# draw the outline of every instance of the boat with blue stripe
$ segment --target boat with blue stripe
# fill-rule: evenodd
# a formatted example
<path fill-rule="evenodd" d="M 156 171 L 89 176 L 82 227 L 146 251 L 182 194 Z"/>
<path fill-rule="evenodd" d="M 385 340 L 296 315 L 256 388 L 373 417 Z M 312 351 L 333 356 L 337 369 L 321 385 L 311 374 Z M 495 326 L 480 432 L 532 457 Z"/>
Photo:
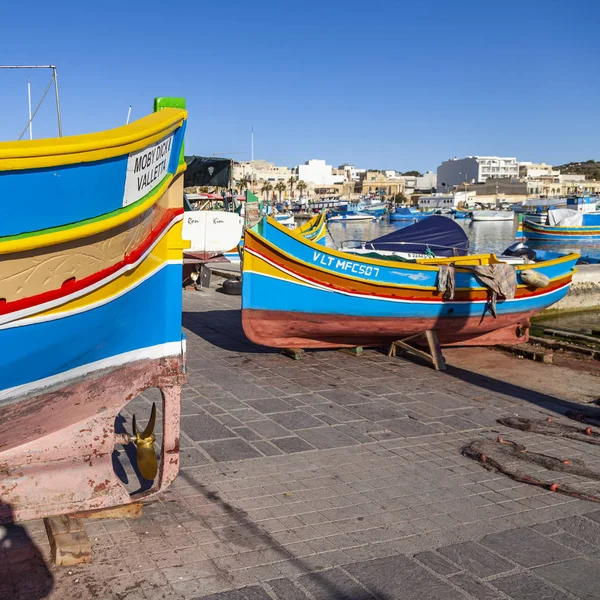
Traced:
<path fill-rule="evenodd" d="M 0 465 L 5 465 L 0 486 L 0 523 L 10 518 L 20 520 L 121 505 L 135 500 L 117 477 L 112 462 L 114 445 L 134 442 L 137 446 L 139 476 L 150 481 L 140 499 L 166 487 L 178 473 L 180 391 L 184 376 L 185 341 L 181 330 L 181 281 L 183 249 L 190 245 L 182 239 L 183 197 L 183 141 L 187 117 L 183 98 L 156 98 L 153 114 L 125 126 L 94 134 L 38 140 L 0 143 L 0 198 L 4 207 L 0 228 L 0 280 L 2 287 L 0 306 L 0 345 L 5 350 L 0 357 Z M 163 437 L 160 464 L 152 444 L 156 412 L 153 408 L 146 430 L 125 435 L 115 433 L 115 418 L 131 399 L 151 386 L 160 388 Z M 45 200 L 33 207 L 28 200 L 32 190 L 40 190 Z"/>
<path fill-rule="evenodd" d="M 463 255 L 412 260 L 386 260 L 326 248 L 291 234 L 270 219 L 265 219 L 245 233 L 242 296 L 242 323 L 247 336 L 253 342 L 267 346 L 287 348 L 317 348 L 383 344 L 430 329 L 435 330 L 443 344 L 485 344 L 508 340 L 523 341 L 530 317 L 564 297 L 568 291 L 578 255 L 549 254 L 543 262 L 514 264 L 515 284 L 514 297 L 502 299 L 496 304 L 495 316 L 489 314 L 490 291 L 475 274 L 474 267 L 491 267 L 509 264 L 495 255 Z M 445 298 L 439 287 L 440 271 L 450 266 L 454 269 L 455 292 L 452 298 Z M 531 284 L 532 279 L 545 281 L 541 288 Z"/>

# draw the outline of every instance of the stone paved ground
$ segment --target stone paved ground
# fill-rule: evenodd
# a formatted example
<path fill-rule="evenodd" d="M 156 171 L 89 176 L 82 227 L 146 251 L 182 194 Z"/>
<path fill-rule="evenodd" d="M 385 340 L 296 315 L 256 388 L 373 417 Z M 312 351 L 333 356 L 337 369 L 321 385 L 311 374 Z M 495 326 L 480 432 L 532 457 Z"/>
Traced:
<path fill-rule="evenodd" d="M 48 568 L 48 546 L 41 521 L 9 529 L 0 545 L 0 599 L 176 600 L 199 598 L 215 600 L 354 600 L 553 599 L 600 598 L 600 506 L 523 484 L 488 471 L 461 455 L 461 446 L 474 439 L 502 434 L 533 449 L 565 457 L 582 457 L 591 465 L 600 457 L 600 448 L 569 441 L 504 430 L 495 420 L 506 415 L 539 416 L 563 412 L 568 406 L 560 398 L 496 379 L 457 368 L 439 374 L 428 367 L 370 350 L 358 358 L 340 351 L 310 352 L 301 363 L 249 344 L 240 329 L 239 299 L 212 291 L 184 293 L 184 324 L 188 337 L 189 382 L 182 400 L 182 471 L 174 485 L 145 507 L 142 519 L 89 521 L 86 526 L 95 551 L 92 564 L 70 569 Z M 153 396 L 150 392 L 132 402 L 127 413 L 148 414 Z M 565 373 L 548 367 L 548 377 Z"/>

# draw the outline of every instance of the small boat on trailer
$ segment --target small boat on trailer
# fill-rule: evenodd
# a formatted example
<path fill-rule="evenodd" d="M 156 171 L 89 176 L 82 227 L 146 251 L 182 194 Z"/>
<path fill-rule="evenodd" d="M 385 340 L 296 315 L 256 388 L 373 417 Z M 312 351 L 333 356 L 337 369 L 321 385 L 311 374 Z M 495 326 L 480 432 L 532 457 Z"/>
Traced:
<path fill-rule="evenodd" d="M 3 217 L 0 223 L 0 280 L 2 288 L 0 306 L 0 486 L 0 523 L 118 506 L 152 495 L 167 486 L 178 474 L 180 392 L 184 377 L 185 343 L 181 330 L 181 277 L 182 269 L 183 169 L 182 147 L 187 115 L 183 98 L 156 98 L 154 114 L 123 127 L 99 133 L 52 139 L 0 143 L 0 195 Z M 159 463 L 153 446 L 156 412 L 153 408 L 146 430 L 123 434 L 115 433 L 115 418 L 131 399 L 153 386 L 161 390 L 163 437 Z M 131 496 L 113 470 L 112 454 L 116 444 L 136 443 L 140 476 L 154 482 L 148 491 Z M 32 208 L 27 201 L 32 189 L 43 190 L 45 201 Z"/>
<path fill-rule="evenodd" d="M 330 249 L 293 235 L 270 219 L 264 219 L 245 233 L 242 297 L 242 323 L 246 336 L 257 344 L 280 348 L 327 348 L 382 345 L 430 330 L 436 331 L 441 344 L 481 345 L 527 341 L 529 318 L 566 296 L 579 255 L 546 254 L 547 260 L 535 263 L 508 265 L 493 254 L 458 256 L 417 260 L 413 262 L 382 260 Z M 490 290 L 479 278 L 483 267 L 492 278 L 496 272 L 507 274 L 514 268 L 513 298 L 499 298 L 492 312 Z M 440 288 L 441 276 L 448 276 L 450 267 L 454 268 L 454 294 L 448 298 Z"/>

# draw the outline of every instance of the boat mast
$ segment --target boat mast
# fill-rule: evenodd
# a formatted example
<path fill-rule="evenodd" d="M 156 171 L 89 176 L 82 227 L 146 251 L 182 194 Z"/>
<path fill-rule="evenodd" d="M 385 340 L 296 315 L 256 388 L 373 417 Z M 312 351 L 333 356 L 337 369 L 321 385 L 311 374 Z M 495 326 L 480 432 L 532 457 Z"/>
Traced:
<path fill-rule="evenodd" d="M 251 191 L 254 192 L 254 128 L 252 125 L 251 136 Z"/>
<path fill-rule="evenodd" d="M 28 76 L 27 80 L 28 98 L 28 107 L 29 129 L 29 139 L 32 140 L 32 121 L 31 100 L 31 88 L 30 79 Z"/>
<path fill-rule="evenodd" d="M 31 140 L 32 131 L 31 124 L 52 83 L 54 83 L 57 114 L 58 131 L 59 137 L 62 137 L 62 122 L 60 108 L 59 91 L 58 87 L 57 68 L 53 65 L 0 65 L 0 69 L 52 69 L 52 76 L 51 80 L 43 94 L 41 99 L 32 115 L 30 110 L 29 120 L 27 125 L 21 134 L 18 139 L 21 139 L 26 130 L 29 128 L 30 132 L 30 138 Z"/>

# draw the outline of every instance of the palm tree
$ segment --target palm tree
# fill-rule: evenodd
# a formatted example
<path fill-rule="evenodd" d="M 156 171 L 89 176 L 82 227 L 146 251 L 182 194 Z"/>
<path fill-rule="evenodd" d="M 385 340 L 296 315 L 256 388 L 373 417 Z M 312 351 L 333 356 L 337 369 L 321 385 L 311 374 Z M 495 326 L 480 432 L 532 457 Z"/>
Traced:
<path fill-rule="evenodd" d="M 251 181 L 249 177 L 245 176 L 244 176 L 237 182 L 242 194 L 249 186 Z"/>
<path fill-rule="evenodd" d="M 290 189 L 290 200 L 293 196 L 293 192 L 294 184 L 296 183 L 297 179 L 293 176 L 291 176 L 287 183 L 289 185 Z"/>
<path fill-rule="evenodd" d="M 263 185 L 261 189 L 261 192 L 265 194 L 265 200 L 268 201 L 269 199 L 269 193 L 273 188 L 273 187 L 270 182 L 266 181 Z"/>
<path fill-rule="evenodd" d="M 300 180 L 296 182 L 296 187 L 300 194 L 300 196 L 302 196 L 304 191 L 307 187 L 307 185 L 304 181 Z"/>
<path fill-rule="evenodd" d="M 286 191 L 287 187 L 286 185 L 283 181 L 279 181 L 276 185 L 274 189 L 279 192 L 279 203 L 281 203 L 281 197 L 282 193 Z"/>

